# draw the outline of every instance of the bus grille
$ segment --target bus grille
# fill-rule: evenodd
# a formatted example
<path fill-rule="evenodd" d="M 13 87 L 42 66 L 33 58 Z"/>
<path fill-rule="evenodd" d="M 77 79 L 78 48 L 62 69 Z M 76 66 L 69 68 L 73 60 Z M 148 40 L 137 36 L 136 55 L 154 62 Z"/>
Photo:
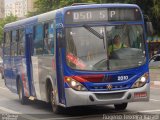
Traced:
<path fill-rule="evenodd" d="M 118 99 L 122 98 L 125 92 L 119 92 L 117 93 L 95 93 L 95 96 L 99 99 L 103 100 L 108 99 L 106 100 L 113 99 Z"/>
<path fill-rule="evenodd" d="M 122 90 L 129 89 L 130 85 L 125 84 L 123 85 L 113 85 L 111 90 L 109 90 L 105 87 L 108 85 L 96 86 L 90 86 L 90 90 L 93 91 L 109 91 Z"/>

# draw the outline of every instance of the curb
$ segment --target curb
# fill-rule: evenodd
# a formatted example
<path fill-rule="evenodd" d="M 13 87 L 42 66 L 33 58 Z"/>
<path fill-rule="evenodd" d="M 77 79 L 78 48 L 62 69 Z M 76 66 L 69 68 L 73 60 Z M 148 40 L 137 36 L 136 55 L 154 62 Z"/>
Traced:
<path fill-rule="evenodd" d="M 150 84 L 151 88 L 152 87 L 160 88 L 160 81 L 151 81 Z"/>

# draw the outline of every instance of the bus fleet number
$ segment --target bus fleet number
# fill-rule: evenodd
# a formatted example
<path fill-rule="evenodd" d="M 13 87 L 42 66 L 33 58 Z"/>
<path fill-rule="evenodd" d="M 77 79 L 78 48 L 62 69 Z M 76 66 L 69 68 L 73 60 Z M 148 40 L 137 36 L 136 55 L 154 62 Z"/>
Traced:
<path fill-rule="evenodd" d="M 118 81 L 121 81 L 128 80 L 128 76 L 118 76 Z"/>

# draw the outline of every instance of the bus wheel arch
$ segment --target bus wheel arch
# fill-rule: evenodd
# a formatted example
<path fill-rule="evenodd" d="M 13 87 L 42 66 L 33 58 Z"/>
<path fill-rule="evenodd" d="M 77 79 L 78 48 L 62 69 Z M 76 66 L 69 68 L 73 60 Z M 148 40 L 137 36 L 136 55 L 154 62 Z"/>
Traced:
<path fill-rule="evenodd" d="M 46 81 L 46 91 L 47 95 L 46 93 L 47 97 L 47 101 L 51 104 L 53 112 L 57 114 L 61 113 L 62 111 L 62 107 L 58 105 L 57 104 L 57 100 L 56 102 L 57 98 L 56 100 L 56 95 L 54 95 L 55 91 L 53 85 L 51 81 L 52 80 L 48 78 Z"/>

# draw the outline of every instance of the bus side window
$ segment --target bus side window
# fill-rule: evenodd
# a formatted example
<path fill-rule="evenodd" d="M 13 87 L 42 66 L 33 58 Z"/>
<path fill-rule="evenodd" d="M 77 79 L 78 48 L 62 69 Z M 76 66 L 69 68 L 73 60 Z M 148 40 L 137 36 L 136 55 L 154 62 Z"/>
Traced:
<path fill-rule="evenodd" d="M 48 22 L 50 23 L 45 23 L 44 28 L 44 54 L 54 54 L 54 29 L 53 22 Z"/>
<path fill-rule="evenodd" d="M 18 53 L 17 46 L 17 42 L 19 38 L 18 30 L 13 30 L 12 33 L 11 46 L 11 56 L 17 56 L 17 51 Z"/>
<path fill-rule="evenodd" d="M 25 50 L 24 52 L 25 39 L 24 29 L 20 29 L 19 32 L 19 40 L 17 41 L 18 45 L 18 54 L 19 56 L 24 55 Z"/>
<path fill-rule="evenodd" d="M 34 53 L 32 54 L 37 55 L 42 55 L 43 53 L 43 36 L 44 38 L 43 33 L 43 25 L 41 24 L 39 24 L 35 26 L 34 29 L 34 42 L 33 43 Z"/>
<path fill-rule="evenodd" d="M 10 56 L 10 47 L 11 37 L 11 33 L 12 32 L 9 31 L 5 32 L 5 36 L 4 39 L 5 37 L 4 44 L 4 56 Z"/>

